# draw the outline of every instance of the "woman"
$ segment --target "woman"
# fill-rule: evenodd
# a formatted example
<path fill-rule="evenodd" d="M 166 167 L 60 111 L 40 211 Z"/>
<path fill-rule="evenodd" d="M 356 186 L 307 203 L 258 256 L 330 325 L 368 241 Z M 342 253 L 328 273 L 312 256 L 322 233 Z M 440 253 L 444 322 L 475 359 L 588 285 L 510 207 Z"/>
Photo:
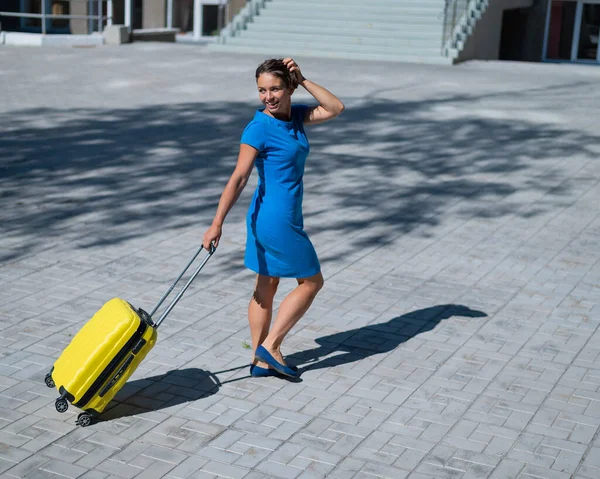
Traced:
<path fill-rule="evenodd" d="M 255 290 L 248 309 L 248 316 L 254 353 L 250 374 L 255 377 L 284 375 L 298 378 L 298 369 L 286 365 L 280 350 L 283 339 L 308 309 L 323 284 L 319 261 L 313 246 L 303 229 L 302 205 L 304 165 L 309 152 L 309 146 L 303 126 L 325 122 L 339 115 L 344 109 L 343 103 L 329 91 L 305 78 L 294 60 L 287 58 L 266 60 L 255 70 L 259 97 L 265 108 L 257 111 L 243 132 L 237 164 L 221 196 L 212 225 L 204 235 L 203 244 L 206 249 L 212 243 L 217 247 L 221 236 L 224 219 L 242 192 L 256 162 L 259 179 L 247 216 L 247 234 L 245 266 L 257 273 Z M 274 297 L 281 277 L 296 278 L 299 285 L 281 302 L 275 323 L 270 330 Z M 299 84 L 303 87 L 318 101 L 318 106 L 292 105 L 290 98 Z"/>

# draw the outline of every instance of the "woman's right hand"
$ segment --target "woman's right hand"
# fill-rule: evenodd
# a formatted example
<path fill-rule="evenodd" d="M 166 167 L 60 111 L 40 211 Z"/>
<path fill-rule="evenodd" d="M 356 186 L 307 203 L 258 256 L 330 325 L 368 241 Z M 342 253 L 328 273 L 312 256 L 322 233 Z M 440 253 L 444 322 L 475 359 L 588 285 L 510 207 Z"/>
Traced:
<path fill-rule="evenodd" d="M 215 248 L 218 247 L 219 241 L 222 234 L 222 229 L 220 226 L 213 224 L 209 228 L 205 233 L 203 239 L 202 245 L 206 250 L 210 250 L 211 243 Z"/>

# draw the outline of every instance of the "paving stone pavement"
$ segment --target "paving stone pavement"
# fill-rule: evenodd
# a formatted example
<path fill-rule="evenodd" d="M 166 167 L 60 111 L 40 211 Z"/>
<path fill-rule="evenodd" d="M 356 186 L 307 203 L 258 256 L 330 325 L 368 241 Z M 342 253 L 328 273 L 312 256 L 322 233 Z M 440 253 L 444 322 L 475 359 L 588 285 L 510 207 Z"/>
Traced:
<path fill-rule="evenodd" d="M 149 309 L 198 245 L 233 166 L 242 129 L 258 106 L 252 75 L 260 57 L 218 54 L 183 45 L 136 44 L 92 49 L 0 48 L 0 478 L 246 478 L 392 478 L 597 479 L 600 475 L 600 131 L 600 68 L 568 65 L 474 62 L 452 67 L 298 58 L 305 74 L 340 95 L 348 108 L 338 120 L 309 129 L 312 150 L 305 177 L 305 223 L 322 261 L 326 286 L 284 345 L 288 360 L 302 367 L 302 382 L 248 378 L 246 309 L 254 278 L 242 265 L 246 209 L 256 180 L 255 176 L 228 218 L 220 249 L 159 332 L 159 342 L 97 424 L 84 428 L 76 426 L 76 407 L 61 415 L 53 409 L 57 392 L 44 386 L 44 375 L 77 330 L 106 301 L 116 295 Z M 294 285 L 284 280 L 277 301 Z M 296 102 L 310 99 L 299 90 Z"/>

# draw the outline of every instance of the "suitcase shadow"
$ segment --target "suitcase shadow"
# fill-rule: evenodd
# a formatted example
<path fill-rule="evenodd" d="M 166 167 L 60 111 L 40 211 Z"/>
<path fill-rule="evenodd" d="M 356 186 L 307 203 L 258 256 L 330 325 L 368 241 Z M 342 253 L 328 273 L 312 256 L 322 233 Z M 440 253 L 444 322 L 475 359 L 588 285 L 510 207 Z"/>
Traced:
<path fill-rule="evenodd" d="M 222 383 L 214 372 L 198 368 L 172 370 L 164 374 L 142 379 L 137 379 L 126 383 L 116 395 L 104 412 L 97 418 L 97 422 L 112 420 L 160 410 L 203 399 L 217 393 Z M 227 372 L 248 367 L 244 365 L 227 371 Z M 223 382 L 231 382 L 230 379 Z"/>

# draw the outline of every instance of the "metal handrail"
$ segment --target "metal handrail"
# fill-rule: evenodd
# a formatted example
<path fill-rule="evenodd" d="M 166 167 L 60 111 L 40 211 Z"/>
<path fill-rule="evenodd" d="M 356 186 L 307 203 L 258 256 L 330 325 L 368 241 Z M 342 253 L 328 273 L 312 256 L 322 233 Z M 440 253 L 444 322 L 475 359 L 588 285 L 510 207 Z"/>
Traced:
<path fill-rule="evenodd" d="M 219 36 L 219 41 L 223 44 L 226 40 L 226 38 L 238 35 L 240 31 L 245 29 L 247 24 L 252 21 L 255 16 L 259 14 L 260 10 L 265 6 L 266 0 L 248 0 L 245 6 L 240 9 L 240 10 L 231 22 L 222 29 Z"/>
<path fill-rule="evenodd" d="M 469 4 L 469 0 L 445 0 L 443 31 L 442 46 L 443 51 L 445 49 L 448 43 L 452 38 L 458 24 L 460 20 L 466 12 Z"/>
<path fill-rule="evenodd" d="M 450 49 L 456 48 L 460 48 L 460 41 L 464 39 L 470 32 L 470 30 L 478 20 L 489 4 L 489 0 L 446 0 L 444 10 L 443 37 L 441 46 L 443 55 L 448 55 Z"/>

